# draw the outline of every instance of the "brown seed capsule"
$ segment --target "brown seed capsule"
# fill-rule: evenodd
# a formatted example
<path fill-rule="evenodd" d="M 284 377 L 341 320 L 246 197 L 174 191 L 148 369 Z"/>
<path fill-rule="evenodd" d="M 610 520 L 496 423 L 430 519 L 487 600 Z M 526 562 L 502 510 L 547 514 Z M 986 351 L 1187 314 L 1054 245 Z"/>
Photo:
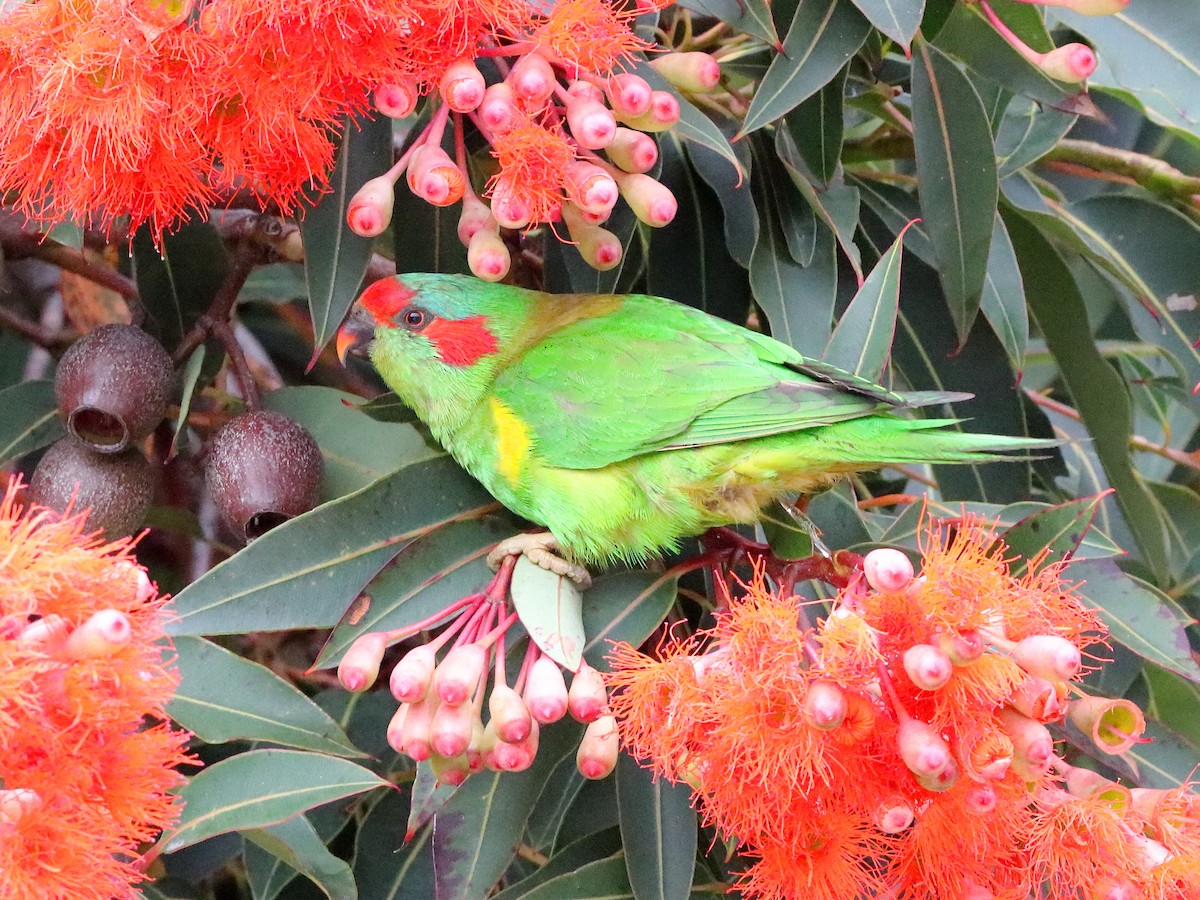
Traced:
<path fill-rule="evenodd" d="M 102 530 L 108 540 L 130 534 L 141 524 L 151 504 L 154 493 L 154 477 L 151 465 L 139 450 L 131 449 L 118 453 L 97 453 L 70 437 L 65 437 L 50 447 L 40 461 L 31 478 L 28 497 L 31 502 L 60 512 L 89 510 L 86 528 Z"/>
<path fill-rule="evenodd" d="M 277 525 L 315 507 L 323 472 L 323 461 L 318 446 L 308 431 L 289 417 L 273 411 L 257 410 L 239 416 L 228 423 L 217 435 L 211 444 L 206 470 L 206 481 L 211 497 L 229 526 L 249 542 Z"/>
<path fill-rule="evenodd" d="M 153 337 L 133 325 L 114 324 L 100 327 L 77 340 L 62 357 L 55 376 L 55 392 L 60 412 L 68 429 L 76 438 L 95 450 L 107 453 L 117 453 L 146 437 L 165 416 L 174 376 L 171 357 Z"/>

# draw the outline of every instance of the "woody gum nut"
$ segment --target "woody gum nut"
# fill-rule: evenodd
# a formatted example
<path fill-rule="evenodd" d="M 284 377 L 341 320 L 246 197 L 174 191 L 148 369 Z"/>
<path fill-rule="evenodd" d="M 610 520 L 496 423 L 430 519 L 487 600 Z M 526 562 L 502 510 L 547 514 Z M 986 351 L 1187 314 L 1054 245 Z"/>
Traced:
<path fill-rule="evenodd" d="M 876 591 L 892 592 L 902 590 L 912 582 L 914 575 L 914 567 L 908 556 L 901 551 L 890 548 L 878 548 L 867 553 L 863 561 L 863 571 L 869 585 Z"/>
<path fill-rule="evenodd" d="M 114 324 L 102 326 L 80 338 L 63 355 L 55 374 L 54 391 L 59 410 L 68 430 L 80 441 L 99 452 L 117 453 L 145 438 L 164 418 L 174 381 L 174 370 L 170 356 L 159 342 L 136 326 Z"/>
<path fill-rule="evenodd" d="M 101 530 L 109 540 L 132 533 L 142 522 L 153 500 L 155 480 L 151 465 L 139 450 L 132 448 L 118 454 L 95 453 L 71 437 L 63 437 L 47 450 L 32 474 L 27 496 L 31 503 L 49 508 L 58 513 L 87 511 L 86 530 Z"/>

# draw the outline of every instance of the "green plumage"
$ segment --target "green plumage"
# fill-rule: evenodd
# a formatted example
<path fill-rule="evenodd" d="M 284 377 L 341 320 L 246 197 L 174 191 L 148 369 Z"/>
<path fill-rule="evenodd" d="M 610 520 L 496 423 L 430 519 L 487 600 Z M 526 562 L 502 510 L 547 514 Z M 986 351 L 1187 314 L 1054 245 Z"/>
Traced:
<path fill-rule="evenodd" d="M 551 295 L 454 276 L 407 275 L 374 284 L 359 302 L 374 328 L 373 362 L 385 381 L 411 406 L 451 454 L 511 510 L 550 529 L 570 555 L 580 562 L 639 561 L 716 525 L 756 521 L 763 505 L 781 496 L 822 489 L 846 473 L 892 464 L 989 461 L 1002 451 L 1047 446 L 1047 442 L 949 430 L 955 419 L 901 419 L 894 410 L 943 402 L 956 395 L 924 393 L 898 394 L 826 364 L 805 358 L 784 344 L 667 299 L 638 295 Z"/>

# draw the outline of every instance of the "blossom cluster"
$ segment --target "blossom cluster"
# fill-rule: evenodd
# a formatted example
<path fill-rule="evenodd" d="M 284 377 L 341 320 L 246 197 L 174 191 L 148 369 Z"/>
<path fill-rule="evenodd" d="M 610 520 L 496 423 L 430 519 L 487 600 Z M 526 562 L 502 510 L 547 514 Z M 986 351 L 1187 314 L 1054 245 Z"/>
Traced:
<path fill-rule="evenodd" d="M 1104 637 L 1102 625 L 1061 580 L 1061 566 L 1032 561 L 1028 572 L 1016 574 L 990 529 L 968 520 L 956 530 L 933 528 L 925 541 L 921 576 L 898 550 L 876 550 L 865 559 L 865 576 L 840 592 L 828 616 L 809 625 L 807 605 L 767 589 L 759 576 L 741 598 L 731 598 L 712 629 L 687 638 L 670 638 L 651 658 L 624 644 L 611 652 L 610 704 L 626 746 L 665 777 L 692 785 L 707 822 L 740 841 L 751 864 L 738 885 L 747 896 L 762 898 L 1026 898 L 1193 898 L 1200 895 L 1200 796 L 1188 790 L 1132 790 L 1064 760 L 1047 725 L 1068 719 L 1105 754 L 1124 753 L 1138 740 L 1145 720 L 1130 702 L 1087 696 L 1078 685 L 1088 650 Z"/>
<path fill-rule="evenodd" d="M 106 544 L 84 532 L 85 514 L 61 518 L 47 509 L 19 507 L 17 484 L 11 482 L 0 504 L 0 895 L 9 900 L 109 900 L 136 896 L 134 886 L 145 877 L 137 863 L 139 847 L 174 820 L 177 810 L 169 791 L 183 780 L 174 767 L 187 760 L 182 747 L 188 735 L 165 724 L 164 707 L 175 690 L 176 676 L 163 664 L 162 598 L 132 558 L 128 539 Z"/>
<path fill-rule="evenodd" d="M 513 685 L 507 678 L 506 634 L 519 617 L 509 610 L 505 598 L 516 558 L 510 556 L 490 585 L 482 591 L 460 599 L 424 621 L 397 630 L 364 633 L 351 644 L 338 667 L 339 680 L 349 691 L 365 691 L 376 681 L 387 647 L 437 623 L 449 622 L 434 639 L 405 653 L 389 672 L 389 690 L 400 704 L 387 729 L 388 745 L 416 761 L 428 761 L 439 782 L 458 786 L 471 774 L 485 770 L 517 772 L 530 768 L 538 751 L 540 728 L 568 716 L 587 726 L 576 754 L 577 768 L 586 779 L 604 778 L 615 768 L 619 742 L 615 723 L 609 712 L 603 676 L 583 660 L 574 672 L 568 689 L 562 668 L 529 640 Z"/>

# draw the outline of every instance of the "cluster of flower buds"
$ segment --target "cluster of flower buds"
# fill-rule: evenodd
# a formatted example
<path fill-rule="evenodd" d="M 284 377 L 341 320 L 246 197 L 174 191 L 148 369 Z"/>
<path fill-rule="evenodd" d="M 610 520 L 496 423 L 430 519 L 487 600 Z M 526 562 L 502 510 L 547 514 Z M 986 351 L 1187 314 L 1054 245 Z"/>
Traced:
<path fill-rule="evenodd" d="M 429 121 L 394 167 L 363 185 L 349 205 L 346 219 L 353 232 L 369 237 L 380 234 L 391 221 L 394 187 L 403 175 L 412 193 L 437 207 L 463 202 L 457 235 L 467 250 L 470 270 L 483 280 L 498 281 L 509 272 L 510 254 L 501 229 L 521 230 L 548 223 L 560 238 L 576 245 L 586 263 L 603 272 L 620 264 L 623 250 L 619 238 L 603 226 L 621 198 L 640 221 L 654 228 L 670 224 L 678 209 L 670 190 L 650 175 L 659 157 L 653 134 L 671 128 L 681 117 L 676 93 L 657 89 L 634 71 L 614 71 L 640 44 L 628 28 L 628 16 L 593 0 L 556 4 L 533 39 L 491 48 L 487 54 L 502 75 L 490 82 L 473 58 L 463 57 L 444 70 L 431 99 L 435 107 Z M 669 84 L 686 93 L 711 92 L 720 80 L 720 66 L 709 53 L 666 52 L 649 63 Z M 468 119 L 489 144 L 498 168 L 477 193 L 469 171 L 464 132 Z M 415 109 L 421 86 L 414 80 L 383 85 L 375 93 L 376 108 L 391 116 L 408 116 Z M 570 33 L 570 17 L 603 17 L 611 48 L 604 54 L 593 40 L 582 55 Z M 448 122 L 452 122 L 454 156 L 443 147 Z"/>
<path fill-rule="evenodd" d="M 428 760 L 439 782 L 456 785 L 483 769 L 514 772 L 526 770 L 537 755 L 540 729 L 568 716 L 587 726 L 577 752 L 577 768 L 587 779 L 605 778 L 615 767 L 619 744 L 615 720 L 609 715 L 606 688 L 601 674 L 583 661 L 567 686 L 562 668 L 529 640 L 513 686 L 506 677 L 505 634 L 518 615 L 508 612 L 502 595 L 491 588 L 458 601 L 424 622 L 390 632 L 369 632 L 358 637 L 349 647 L 338 668 L 339 681 L 350 691 L 366 691 L 377 680 L 386 648 L 392 644 L 452 615 L 457 617 L 431 641 L 406 652 L 390 671 L 390 692 L 400 704 L 387 729 L 388 745 L 418 762 Z"/>
<path fill-rule="evenodd" d="M 982 11 L 996 29 L 1022 56 L 1052 79 L 1072 84 L 1083 82 L 1093 74 L 1098 64 L 1094 51 L 1086 45 L 1078 42 L 1068 43 L 1047 52 L 1039 52 L 1028 45 L 997 15 L 987 0 L 977 0 Z M 1027 3 L 1065 8 L 1076 13 L 1089 16 L 1100 16 L 1118 13 L 1128 6 L 1130 0 L 1020 0 Z"/>
<path fill-rule="evenodd" d="M 810 624 L 805 604 L 767 589 L 759 576 L 743 598 L 731 598 L 714 628 L 687 639 L 670 639 L 652 659 L 625 645 L 612 652 L 611 704 L 627 746 L 669 779 L 687 781 L 699 795 L 708 822 L 744 842 L 745 853 L 756 861 L 738 886 L 751 897 L 935 896 L 980 898 L 1025 895 L 1049 884 L 1050 897 L 1195 897 L 1200 889 L 1200 798 L 1186 787 L 1137 795 L 1094 772 L 1072 767 L 1058 753 L 1051 727 L 1069 720 L 1104 754 L 1123 754 L 1138 742 L 1145 724 L 1139 708 L 1127 700 L 1087 696 L 1078 687 L 1088 646 L 1102 639 L 1103 625 L 1060 581 L 1061 566 L 1031 564 L 1029 573 L 1013 575 L 992 532 L 969 520 L 952 537 L 935 529 L 926 543 L 920 578 L 906 554 L 889 548 L 872 551 L 863 560 L 863 576 L 841 591 L 828 617 Z"/>

